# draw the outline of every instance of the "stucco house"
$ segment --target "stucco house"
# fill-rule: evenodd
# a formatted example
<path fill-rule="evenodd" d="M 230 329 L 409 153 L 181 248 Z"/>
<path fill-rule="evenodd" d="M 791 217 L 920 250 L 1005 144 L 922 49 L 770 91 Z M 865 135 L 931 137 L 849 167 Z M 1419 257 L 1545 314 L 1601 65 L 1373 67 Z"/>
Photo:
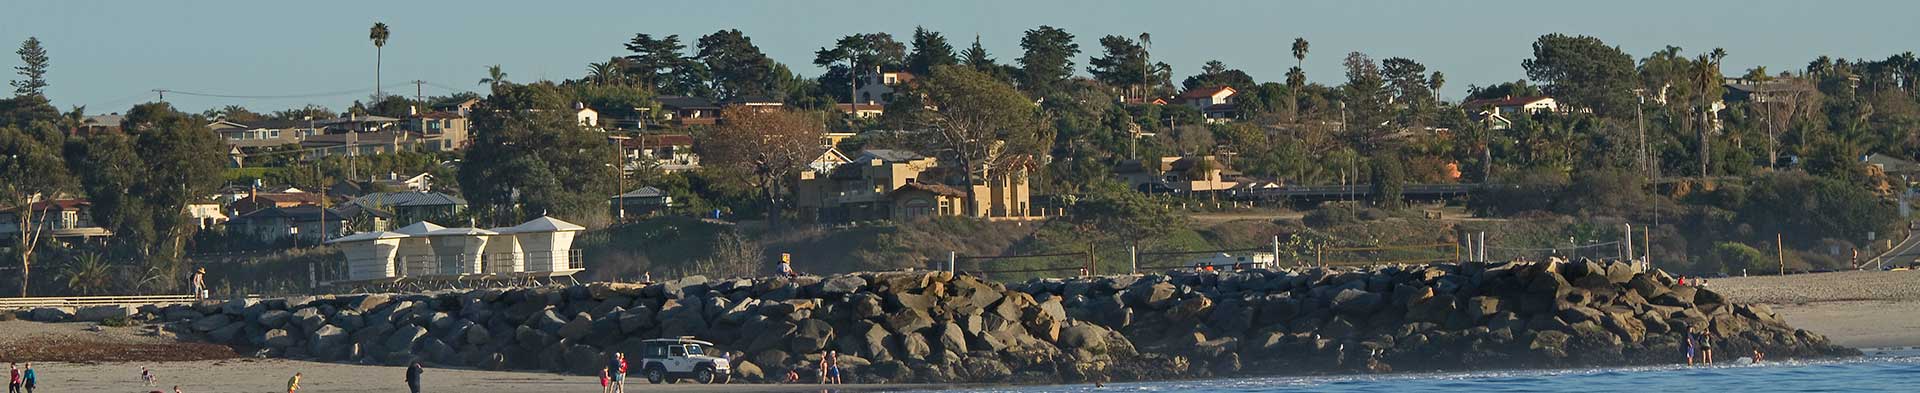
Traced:
<path fill-rule="evenodd" d="M 928 216 L 958 216 L 997 220 L 1026 220 L 1039 218 L 1030 205 L 1031 197 L 1027 182 L 1028 172 L 1024 169 L 1005 170 L 977 184 L 966 185 L 957 167 L 942 164 L 939 159 L 904 150 L 870 149 L 827 171 L 802 170 L 796 185 L 796 203 L 802 211 L 824 221 L 850 221 L 917 218 Z M 967 188 L 972 187 L 973 203 L 967 203 Z"/>

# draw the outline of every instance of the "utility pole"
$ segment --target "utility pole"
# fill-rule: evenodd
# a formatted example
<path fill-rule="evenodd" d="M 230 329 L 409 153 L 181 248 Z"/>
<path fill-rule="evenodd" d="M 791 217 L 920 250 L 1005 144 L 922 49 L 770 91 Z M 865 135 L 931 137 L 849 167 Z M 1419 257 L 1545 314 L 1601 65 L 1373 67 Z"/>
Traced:
<path fill-rule="evenodd" d="M 1779 263 L 1779 275 L 1784 275 L 1784 257 L 1783 234 L 1778 232 L 1776 234 L 1776 253 Z"/>
<path fill-rule="evenodd" d="M 422 86 L 425 82 L 421 80 L 416 80 L 412 83 L 416 85 L 416 94 L 415 101 L 423 104 L 425 103 L 423 97 Z"/>
<path fill-rule="evenodd" d="M 163 89 L 154 89 L 150 90 L 158 94 L 158 101 L 165 102 L 164 94 L 171 90 Z"/>
<path fill-rule="evenodd" d="M 1639 146 L 1639 161 L 1641 172 L 1650 175 L 1648 158 L 1649 154 L 1646 141 L 1643 113 L 1641 107 L 1645 100 L 1643 89 L 1636 89 L 1638 99 L 1636 102 L 1636 115 L 1637 131 Z"/>

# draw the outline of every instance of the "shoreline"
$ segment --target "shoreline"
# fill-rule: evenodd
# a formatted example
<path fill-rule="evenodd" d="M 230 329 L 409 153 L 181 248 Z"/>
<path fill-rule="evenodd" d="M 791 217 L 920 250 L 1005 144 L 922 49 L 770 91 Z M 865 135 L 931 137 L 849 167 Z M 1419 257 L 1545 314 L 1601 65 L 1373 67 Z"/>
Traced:
<path fill-rule="evenodd" d="M 1854 271 L 1773 276 L 1762 276 L 1709 279 L 1709 287 L 1735 301 L 1770 305 L 1787 322 L 1796 327 L 1825 335 L 1835 343 L 1863 350 L 1886 348 L 1920 347 L 1920 284 L 1920 271 Z"/>

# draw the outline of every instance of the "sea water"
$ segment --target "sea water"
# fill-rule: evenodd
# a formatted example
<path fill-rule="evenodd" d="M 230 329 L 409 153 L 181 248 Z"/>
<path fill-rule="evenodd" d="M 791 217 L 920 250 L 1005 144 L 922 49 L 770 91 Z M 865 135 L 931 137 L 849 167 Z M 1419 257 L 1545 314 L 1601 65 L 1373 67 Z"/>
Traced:
<path fill-rule="evenodd" d="M 1920 357 L 1912 354 L 1883 355 L 1812 361 L 1770 361 L 1753 364 L 1720 363 L 1708 367 L 1679 365 L 1589 369 L 1494 371 L 1450 373 L 1412 373 L 1371 375 L 1288 377 L 1251 377 L 1162 382 L 1117 383 L 1095 388 L 1092 384 L 980 388 L 962 391 L 1007 393 L 1044 392 L 1120 393 L 1125 392 L 1238 392 L 1256 393 L 1277 392 L 1552 392 L 1556 391 L 1657 393 L 1662 392 L 1704 392 L 1727 393 L 1762 392 L 1920 392 Z"/>

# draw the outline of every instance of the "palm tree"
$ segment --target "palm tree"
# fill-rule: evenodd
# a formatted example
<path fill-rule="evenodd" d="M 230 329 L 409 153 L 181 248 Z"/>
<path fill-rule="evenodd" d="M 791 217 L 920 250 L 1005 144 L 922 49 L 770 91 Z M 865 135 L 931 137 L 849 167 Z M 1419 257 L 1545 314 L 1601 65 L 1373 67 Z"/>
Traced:
<path fill-rule="evenodd" d="M 1298 121 L 1298 97 L 1300 88 L 1304 86 L 1304 58 L 1309 52 L 1309 42 L 1302 37 L 1296 37 L 1291 46 L 1291 53 L 1296 60 L 1296 66 L 1289 70 L 1287 76 L 1290 104 L 1289 113 L 1294 113 L 1294 121 Z"/>
<path fill-rule="evenodd" d="M 390 33 L 387 25 L 377 21 L 371 28 L 369 38 L 373 43 L 376 48 L 376 85 L 375 96 L 377 100 L 381 96 L 381 84 L 380 75 L 383 52 L 383 48 L 389 37 Z"/>
<path fill-rule="evenodd" d="M 1439 92 L 1445 83 L 1445 78 L 1443 73 L 1439 71 L 1434 71 L 1429 78 L 1428 83 L 1428 87 L 1433 93 L 1436 102 L 1441 101 Z"/>
<path fill-rule="evenodd" d="M 1143 46 L 1143 54 L 1142 58 L 1143 68 L 1143 73 L 1141 83 L 1143 91 L 1150 88 L 1152 78 L 1148 75 L 1152 72 L 1150 53 L 1152 43 L 1150 33 L 1142 32 L 1138 37 Z M 1142 103 L 1147 102 L 1144 99 L 1144 93 L 1141 93 Z"/>
<path fill-rule="evenodd" d="M 500 65 L 496 64 L 487 67 L 489 76 L 480 80 L 478 84 L 498 87 L 497 86 L 506 82 L 507 73 L 503 72 Z"/>
<path fill-rule="evenodd" d="M 110 265 L 98 253 L 87 253 L 81 255 L 71 263 L 65 266 L 61 275 L 65 280 L 69 291 L 83 295 L 88 295 L 107 292 L 110 288 L 113 279 Z"/>
<path fill-rule="evenodd" d="M 614 84 L 624 84 L 624 70 L 626 66 L 625 58 L 621 57 L 614 57 L 604 63 L 589 63 L 587 79 L 595 84 L 601 85 Z"/>

